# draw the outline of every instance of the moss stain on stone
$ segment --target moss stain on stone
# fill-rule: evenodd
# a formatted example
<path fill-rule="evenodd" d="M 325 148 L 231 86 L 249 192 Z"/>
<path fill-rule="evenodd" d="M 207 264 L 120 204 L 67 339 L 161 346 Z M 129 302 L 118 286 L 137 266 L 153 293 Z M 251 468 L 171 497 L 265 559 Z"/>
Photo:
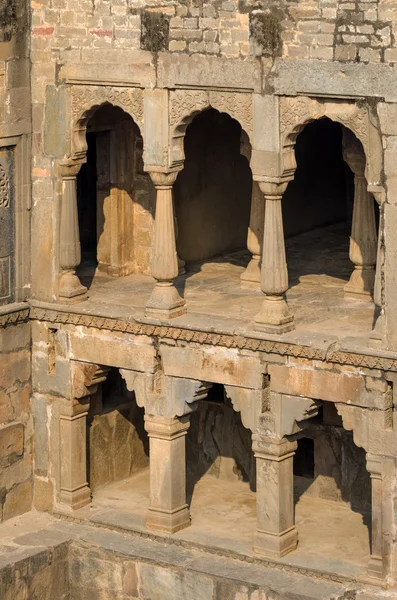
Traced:
<path fill-rule="evenodd" d="M 168 50 L 170 20 L 168 16 L 160 12 L 144 10 L 141 14 L 141 49 L 149 51 L 156 56 L 160 51 L 164 51 Z"/>

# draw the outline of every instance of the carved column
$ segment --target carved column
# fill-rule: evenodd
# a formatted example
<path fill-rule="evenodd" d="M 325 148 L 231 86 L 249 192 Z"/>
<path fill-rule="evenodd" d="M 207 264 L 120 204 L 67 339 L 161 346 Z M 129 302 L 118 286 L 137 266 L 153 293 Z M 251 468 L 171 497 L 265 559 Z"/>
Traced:
<path fill-rule="evenodd" d="M 296 548 L 298 536 L 295 524 L 293 486 L 293 459 L 297 446 L 297 442 L 291 442 L 284 438 L 266 436 L 258 432 L 253 437 L 253 449 L 255 454 L 257 467 L 257 489 L 256 493 L 257 509 L 257 529 L 254 540 L 254 551 L 264 556 L 274 558 L 280 558 Z"/>
<path fill-rule="evenodd" d="M 176 250 L 174 210 L 172 188 L 177 176 L 177 171 L 167 173 L 150 171 L 150 175 L 156 188 L 156 208 L 152 263 L 152 275 L 157 281 L 153 291 L 146 306 L 146 315 L 161 319 L 171 318 L 182 315 L 186 312 L 185 300 L 181 298 L 173 282 L 178 275 L 178 260 Z"/>
<path fill-rule="evenodd" d="M 252 255 L 250 262 L 241 276 L 242 286 L 244 287 L 258 289 L 260 288 L 261 276 L 260 262 L 263 244 L 264 214 L 265 207 L 264 198 L 261 190 L 257 181 L 252 181 L 252 188 L 251 205 L 250 216 L 250 220 L 247 238 L 247 247 Z"/>
<path fill-rule="evenodd" d="M 189 425 L 189 416 L 169 418 L 145 415 L 145 427 L 149 436 L 150 444 L 149 456 L 150 460 L 150 501 L 149 510 L 146 520 L 147 528 L 171 534 L 190 525 L 190 516 L 188 506 L 186 502 L 186 471 L 185 438 Z"/>
<path fill-rule="evenodd" d="M 60 448 L 60 488 L 59 499 L 61 503 L 74 510 L 82 507 L 90 503 L 91 499 L 90 489 L 87 481 L 86 458 L 86 418 L 88 413 L 89 403 L 89 397 L 85 397 L 79 401 L 77 400 L 66 404 L 61 408 L 59 440 Z"/>
<path fill-rule="evenodd" d="M 354 174 L 354 199 L 349 258 L 354 265 L 354 269 L 349 281 L 344 287 L 345 297 L 350 297 L 367 301 L 372 297 L 374 288 L 377 241 L 373 196 L 367 189 L 367 182 L 365 176 L 365 156 L 363 150 L 354 146 L 349 145 L 344 147 L 343 155 L 345 160 Z"/>
<path fill-rule="evenodd" d="M 382 289 L 382 273 L 384 266 L 384 245 L 382 242 L 383 220 L 383 208 L 382 206 L 383 196 L 382 192 L 378 193 L 374 192 L 374 196 L 379 205 L 379 221 L 378 240 L 375 275 L 374 292 L 374 302 L 378 309 L 379 313 L 373 330 L 370 335 L 371 345 L 375 347 L 380 347 L 383 345 L 385 336 L 385 322 L 384 303 Z"/>
<path fill-rule="evenodd" d="M 383 474 L 382 463 L 382 457 L 367 454 L 367 469 L 370 474 L 371 479 L 372 497 L 371 505 L 372 513 L 371 557 L 368 566 L 368 576 L 373 579 L 383 580 L 385 573 L 384 574 L 383 520 L 383 491 L 382 478 Z"/>
<path fill-rule="evenodd" d="M 75 271 L 81 261 L 81 255 L 77 203 L 77 196 L 76 177 L 81 167 L 81 163 L 61 163 L 59 166 L 59 172 L 62 182 L 62 191 L 60 225 L 60 245 L 59 260 L 61 271 L 59 285 L 59 296 L 64 300 L 68 302 L 77 302 L 86 299 L 87 288 L 81 285 Z"/>
<path fill-rule="evenodd" d="M 283 226 L 281 201 L 288 182 L 266 182 L 260 181 L 259 186 L 265 197 L 265 213 L 261 275 L 261 288 L 265 296 L 260 312 L 255 318 L 255 329 L 266 332 L 280 334 L 290 331 L 294 328 L 293 317 L 289 310 L 285 297 L 285 293 L 288 288 L 288 275 L 286 259 Z"/>
<path fill-rule="evenodd" d="M 109 368 L 94 364 L 71 361 L 71 400 L 64 399 L 60 405 L 59 420 L 59 454 L 60 462 L 59 485 L 59 499 L 62 504 L 73 510 L 80 508 L 90 503 L 91 496 L 87 476 L 87 453 L 86 430 L 86 419 L 88 412 L 91 394 L 96 392 L 99 384 L 105 381 Z"/>

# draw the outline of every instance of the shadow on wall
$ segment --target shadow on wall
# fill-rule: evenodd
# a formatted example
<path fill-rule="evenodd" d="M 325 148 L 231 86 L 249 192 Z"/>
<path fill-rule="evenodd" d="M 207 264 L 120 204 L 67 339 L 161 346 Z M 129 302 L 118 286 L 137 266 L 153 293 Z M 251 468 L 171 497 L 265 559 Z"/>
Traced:
<path fill-rule="evenodd" d="M 298 448 L 294 458 L 295 494 L 296 504 L 302 496 L 317 498 L 328 501 L 349 503 L 351 510 L 361 515 L 364 524 L 368 529 L 369 540 L 371 544 L 371 483 L 370 476 L 366 468 L 366 452 L 354 444 L 352 433 L 345 430 L 333 403 L 325 402 L 318 422 L 311 424 L 305 432 L 305 436 L 298 440 Z"/>
<path fill-rule="evenodd" d="M 199 403 L 197 410 L 190 415 L 190 426 L 186 440 L 187 490 L 187 500 L 190 505 L 196 484 L 205 474 L 228 481 L 242 480 L 248 482 L 252 491 L 256 491 L 256 471 L 255 460 L 252 450 L 252 433 L 242 425 L 240 414 L 235 411 L 230 401 L 225 395 L 223 386 L 215 383 L 209 391 L 207 399 Z"/>
<path fill-rule="evenodd" d="M 185 143 L 185 164 L 174 185 L 175 210 L 178 228 L 177 247 L 180 258 L 187 262 L 204 260 L 227 251 L 245 247 L 249 222 L 252 182 L 252 175 L 247 159 L 240 154 L 241 125 L 228 115 L 209 108 L 194 118 L 186 132 Z"/>
<path fill-rule="evenodd" d="M 104 383 L 99 387 L 98 392 L 91 397 L 91 404 L 87 424 L 87 470 L 90 489 L 94 491 L 111 483 L 125 479 L 149 466 L 149 442 L 147 434 L 144 428 L 144 410 L 136 404 L 134 392 L 127 391 L 125 383 L 117 369 L 112 369 Z"/>
<path fill-rule="evenodd" d="M 82 253 L 82 261 L 79 273 L 84 278 L 83 283 L 89 287 L 97 266 L 99 270 L 115 276 L 123 276 L 133 272 L 148 272 L 151 252 L 155 191 L 149 175 L 143 171 L 143 142 L 139 129 L 130 116 L 121 109 L 108 104 L 99 108 L 89 120 L 87 128 L 87 161 L 80 170 L 77 181 L 79 228 Z"/>

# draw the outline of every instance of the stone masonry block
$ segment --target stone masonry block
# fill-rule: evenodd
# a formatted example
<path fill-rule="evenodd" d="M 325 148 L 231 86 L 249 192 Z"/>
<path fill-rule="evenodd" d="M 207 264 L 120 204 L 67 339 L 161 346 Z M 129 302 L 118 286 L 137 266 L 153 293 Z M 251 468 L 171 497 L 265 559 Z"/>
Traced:
<path fill-rule="evenodd" d="M 0 427 L 0 466 L 5 467 L 17 461 L 23 456 L 24 448 L 24 427 L 22 423 L 16 422 Z"/>

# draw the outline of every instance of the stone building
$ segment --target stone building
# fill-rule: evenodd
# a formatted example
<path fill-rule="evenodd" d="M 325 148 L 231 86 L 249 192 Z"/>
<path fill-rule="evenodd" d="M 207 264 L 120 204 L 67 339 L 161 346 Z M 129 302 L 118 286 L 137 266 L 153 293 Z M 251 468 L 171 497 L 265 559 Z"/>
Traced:
<path fill-rule="evenodd" d="M 397 378 L 397 5 L 393 0 L 1 0 L 0 15 L 0 522 L 0 599 L 13 599 L 288 600 L 397 598 L 397 428 L 394 389 Z"/>

